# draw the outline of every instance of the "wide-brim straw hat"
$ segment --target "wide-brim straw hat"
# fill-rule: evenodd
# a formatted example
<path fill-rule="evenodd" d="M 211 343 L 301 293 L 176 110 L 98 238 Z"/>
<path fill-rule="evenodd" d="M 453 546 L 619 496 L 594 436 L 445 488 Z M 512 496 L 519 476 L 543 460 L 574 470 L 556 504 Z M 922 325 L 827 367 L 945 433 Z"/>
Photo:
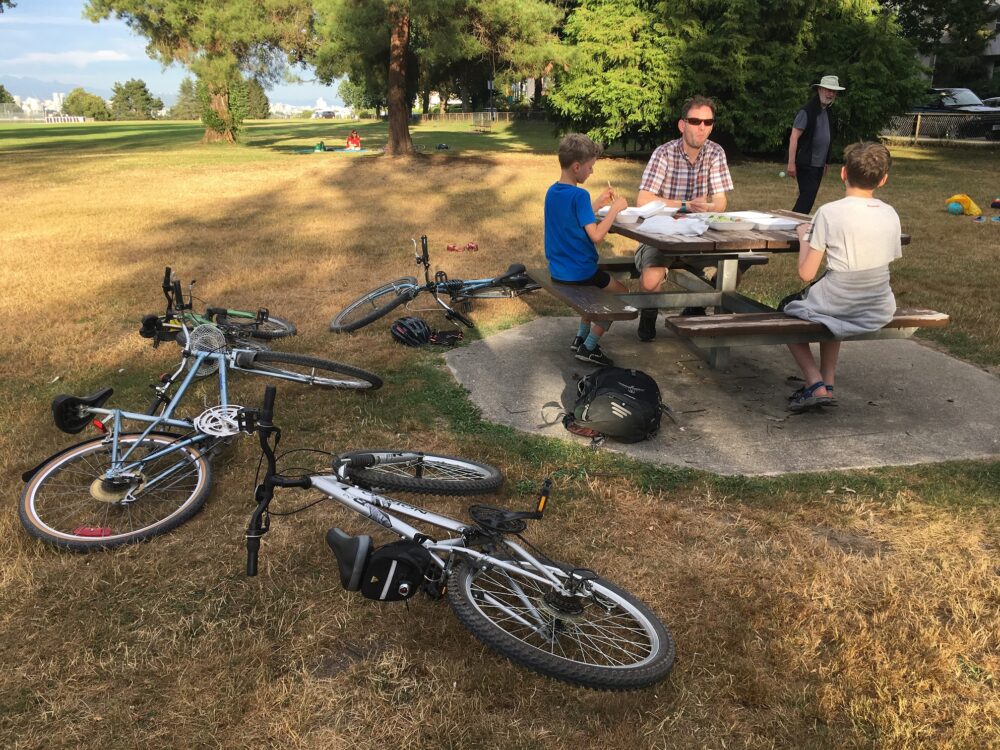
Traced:
<path fill-rule="evenodd" d="M 822 77 L 819 83 L 813 84 L 813 87 L 821 87 L 835 91 L 842 91 L 846 89 L 839 85 L 839 77 L 832 75 L 827 75 Z"/>

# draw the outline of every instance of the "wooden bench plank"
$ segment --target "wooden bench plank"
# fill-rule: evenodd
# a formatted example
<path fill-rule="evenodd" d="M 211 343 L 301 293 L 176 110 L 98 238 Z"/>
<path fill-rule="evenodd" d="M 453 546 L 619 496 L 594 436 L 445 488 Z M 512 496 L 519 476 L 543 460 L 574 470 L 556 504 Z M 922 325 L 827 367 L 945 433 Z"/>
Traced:
<path fill-rule="evenodd" d="M 680 337 L 689 338 L 718 337 L 740 335 L 820 334 L 829 333 L 825 326 L 778 312 L 762 313 L 741 313 L 706 316 L 671 316 L 666 319 L 667 323 Z M 950 319 L 947 314 L 924 309 L 899 309 L 884 329 L 929 328 L 947 327 Z"/>
<path fill-rule="evenodd" d="M 586 319 L 591 320 L 606 320 L 610 321 L 635 319 L 638 315 L 638 309 L 624 302 L 615 294 L 607 292 L 592 286 L 579 286 L 564 284 L 552 281 L 547 269 L 536 268 L 525 271 L 529 277 Z"/>

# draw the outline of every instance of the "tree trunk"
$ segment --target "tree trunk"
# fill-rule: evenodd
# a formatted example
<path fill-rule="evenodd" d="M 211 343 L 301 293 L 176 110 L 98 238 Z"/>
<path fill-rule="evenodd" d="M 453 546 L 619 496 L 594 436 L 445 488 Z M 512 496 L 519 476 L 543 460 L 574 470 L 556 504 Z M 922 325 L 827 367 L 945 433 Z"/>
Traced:
<path fill-rule="evenodd" d="M 215 143 L 220 142 L 235 143 L 236 141 L 232 128 L 232 118 L 229 110 L 228 89 L 210 93 L 211 99 L 210 106 L 218 119 L 221 129 L 218 130 L 206 124 L 206 129 L 201 143 Z"/>
<path fill-rule="evenodd" d="M 541 108 L 542 104 L 542 78 L 540 77 L 534 79 L 533 106 L 535 108 Z"/>
<path fill-rule="evenodd" d="M 430 89 L 425 89 L 422 94 L 421 102 L 422 112 L 425 115 L 429 113 L 430 103 L 429 105 L 430 93 Z"/>
<path fill-rule="evenodd" d="M 388 101 L 389 137 L 386 153 L 394 155 L 413 153 L 413 146 L 408 127 L 409 122 L 410 108 L 406 94 L 406 62 L 409 40 L 409 27 L 408 0 L 402 0 L 389 5 L 389 15 L 391 26 L 390 53 L 388 75 Z"/>

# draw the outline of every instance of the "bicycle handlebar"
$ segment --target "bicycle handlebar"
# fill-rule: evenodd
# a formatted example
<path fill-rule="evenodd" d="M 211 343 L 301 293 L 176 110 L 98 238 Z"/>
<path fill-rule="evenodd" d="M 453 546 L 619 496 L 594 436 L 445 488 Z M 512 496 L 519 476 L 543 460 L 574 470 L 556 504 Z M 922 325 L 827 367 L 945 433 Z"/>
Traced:
<path fill-rule="evenodd" d="M 276 387 L 272 385 L 268 385 L 265 389 L 263 406 L 258 424 L 267 428 L 273 428 L 273 412 L 276 393 Z"/>

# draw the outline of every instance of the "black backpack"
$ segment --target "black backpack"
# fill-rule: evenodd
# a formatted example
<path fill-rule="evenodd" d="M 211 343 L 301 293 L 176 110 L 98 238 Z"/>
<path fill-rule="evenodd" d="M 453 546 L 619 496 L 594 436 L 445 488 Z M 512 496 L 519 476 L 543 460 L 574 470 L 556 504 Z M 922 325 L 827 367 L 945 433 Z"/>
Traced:
<path fill-rule="evenodd" d="M 652 437 L 659 429 L 663 407 L 659 389 L 654 379 L 642 371 L 613 367 L 604 367 L 586 376 L 577 383 L 578 396 L 571 414 L 567 414 L 563 425 L 577 434 L 587 434 L 591 431 L 624 443 L 634 443 Z"/>

